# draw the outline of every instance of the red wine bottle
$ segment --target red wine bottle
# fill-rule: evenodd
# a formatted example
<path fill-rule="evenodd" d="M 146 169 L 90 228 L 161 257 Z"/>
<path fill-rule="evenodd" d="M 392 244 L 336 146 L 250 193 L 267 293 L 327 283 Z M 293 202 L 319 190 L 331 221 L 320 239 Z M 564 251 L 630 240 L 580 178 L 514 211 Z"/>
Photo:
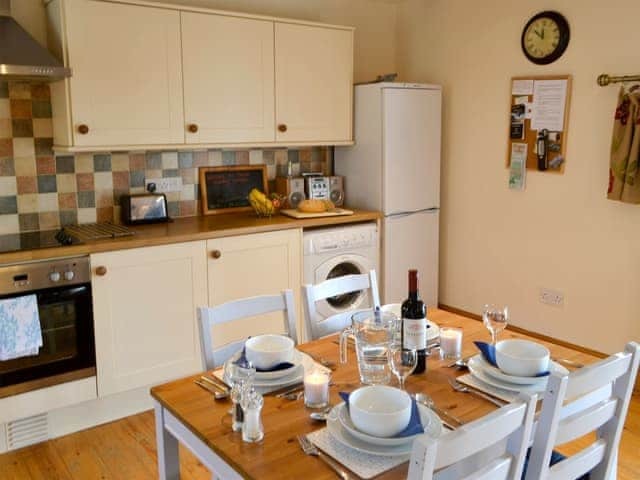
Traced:
<path fill-rule="evenodd" d="M 426 368 L 426 305 L 420 300 L 418 288 L 418 270 L 409 270 L 408 275 L 408 283 L 409 291 L 408 298 L 402 303 L 402 328 L 401 332 L 402 340 L 402 348 L 408 350 L 413 349 L 417 350 L 417 365 L 413 374 L 423 373 Z"/>

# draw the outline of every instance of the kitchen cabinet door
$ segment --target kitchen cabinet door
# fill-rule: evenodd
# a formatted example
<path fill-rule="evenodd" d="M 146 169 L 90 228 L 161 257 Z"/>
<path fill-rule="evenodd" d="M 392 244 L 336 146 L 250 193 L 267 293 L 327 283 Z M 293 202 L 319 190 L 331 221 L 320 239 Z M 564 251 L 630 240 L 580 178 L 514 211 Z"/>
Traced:
<path fill-rule="evenodd" d="M 273 232 L 207 240 L 209 293 L 209 305 L 214 306 L 229 301 L 257 295 L 275 294 L 289 288 L 293 290 L 296 304 L 298 320 L 297 327 L 299 337 L 301 330 L 301 319 L 299 314 L 302 265 L 301 230 L 294 229 Z M 220 346 L 232 341 L 264 333 L 283 332 L 282 314 L 275 314 L 241 320 L 230 325 L 216 326 L 213 333 L 214 346 Z"/>
<path fill-rule="evenodd" d="M 185 118 L 187 125 L 186 143 L 274 142 L 275 138 L 274 115 L 274 56 L 273 21 L 268 21 L 200 13 L 181 12 L 182 32 Z"/>
<path fill-rule="evenodd" d="M 202 368 L 197 323 L 197 307 L 207 305 L 206 245 L 203 241 L 95 254 L 91 256 L 98 392 L 100 397 L 196 373 Z"/>
<path fill-rule="evenodd" d="M 276 140 L 280 142 L 337 141 L 351 141 L 352 134 L 353 30 L 292 24 L 275 22 L 276 121 L 277 125 Z"/>
<path fill-rule="evenodd" d="M 65 9 L 68 58 L 73 74 L 69 80 L 70 98 L 72 117 L 70 126 L 75 146 L 92 146 L 162 144 L 184 143 L 180 25 L 180 12 L 172 10 L 88 0 L 66 0 Z"/>

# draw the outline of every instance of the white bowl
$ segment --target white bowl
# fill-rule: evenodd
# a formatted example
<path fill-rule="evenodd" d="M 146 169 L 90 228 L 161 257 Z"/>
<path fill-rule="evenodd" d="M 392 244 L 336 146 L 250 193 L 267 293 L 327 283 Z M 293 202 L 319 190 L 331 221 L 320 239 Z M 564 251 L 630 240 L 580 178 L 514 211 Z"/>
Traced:
<path fill-rule="evenodd" d="M 550 353 L 548 349 L 542 345 L 531 341 L 515 339 L 501 341 L 496 344 L 496 362 L 499 368 L 506 374 L 525 377 L 532 377 L 540 373 L 547 371 L 549 367 Z"/>
<path fill-rule="evenodd" d="M 354 426 L 361 431 L 370 435 L 378 437 L 391 437 L 397 434 L 407 427 L 411 418 L 412 403 L 410 397 L 407 393 L 396 388 L 385 386 L 367 386 L 356 390 L 349 395 L 349 413 Z"/>
<path fill-rule="evenodd" d="M 292 339 L 283 335 L 267 334 L 250 338 L 245 342 L 246 356 L 253 366 L 259 369 L 268 369 L 273 367 L 282 362 L 291 362 L 294 350 L 294 343 Z"/>

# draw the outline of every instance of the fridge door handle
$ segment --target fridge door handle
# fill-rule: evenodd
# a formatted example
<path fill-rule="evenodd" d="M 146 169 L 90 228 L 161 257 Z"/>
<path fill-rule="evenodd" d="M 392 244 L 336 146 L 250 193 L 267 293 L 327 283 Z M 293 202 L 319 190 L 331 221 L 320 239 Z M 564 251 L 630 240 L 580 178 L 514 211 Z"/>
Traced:
<path fill-rule="evenodd" d="M 410 215 L 422 213 L 430 213 L 439 211 L 439 207 L 430 207 L 432 208 L 428 208 L 410 211 L 406 211 L 396 212 L 389 214 L 385 215 L 386 218 L 391 218 L 408 216 Z"/>

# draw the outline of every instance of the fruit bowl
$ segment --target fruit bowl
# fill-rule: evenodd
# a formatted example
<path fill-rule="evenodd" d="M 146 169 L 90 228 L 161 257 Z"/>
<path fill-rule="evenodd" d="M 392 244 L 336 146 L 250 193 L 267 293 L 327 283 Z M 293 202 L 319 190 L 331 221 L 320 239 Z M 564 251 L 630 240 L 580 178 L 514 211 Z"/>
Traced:
<path fill-rule="evenodd" d="M 248 195 L 248 199 L 255 212 L 258 217 L 270 217 L 278 212 L 284 201 L 284 197 L 276 193 L 272 193 L 268 196 L 254 187 Z"/>

